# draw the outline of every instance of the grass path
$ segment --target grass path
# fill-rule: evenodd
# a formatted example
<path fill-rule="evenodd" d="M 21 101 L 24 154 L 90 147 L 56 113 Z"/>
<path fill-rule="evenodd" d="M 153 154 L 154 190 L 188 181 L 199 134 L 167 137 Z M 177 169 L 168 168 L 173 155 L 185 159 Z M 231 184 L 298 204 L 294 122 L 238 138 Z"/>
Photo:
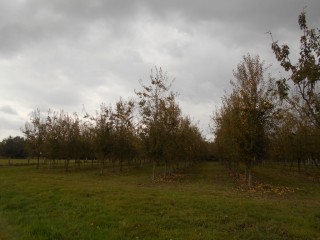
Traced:
<path fill-rule="evenodd" d="M 171 181 L 158 181 L 154 184 L 150 180 L 151 169 L 133 169 L 120 173 L 106 172 L 106 176 L 100 177 L 96 171 L 80 171 L 69 173 L 56 169 L 44 169 L 36 170 L 32 166 L 0 168 L 0 239 L 160 239 L 320 239 L 320 184 L 313 182 L 302 176 L 284 173 L 278 166 L 261 166 L 255 170 L 255 175 L 260 181 L 268 183 L 268 187 L 289 188 L 295 190 L 281 193 L 260 190 L 240 192 L 237 184 L 218 163 L 201 163 L 192 169 L 188 169 Z"/>

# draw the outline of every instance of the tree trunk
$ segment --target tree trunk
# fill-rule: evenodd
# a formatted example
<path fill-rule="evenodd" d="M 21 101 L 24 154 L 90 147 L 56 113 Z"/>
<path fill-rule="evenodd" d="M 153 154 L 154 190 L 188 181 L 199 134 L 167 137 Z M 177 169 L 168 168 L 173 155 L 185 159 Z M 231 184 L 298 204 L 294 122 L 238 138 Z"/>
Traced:
<path fill-rule="evenodd" d="M 250 187 L 252 186 L 252 163 L 248 163 L 250 164 L 246 164 L 246 174 L 247 186 Z"/>
<path fill-rule="evenodd" d="M 69 167 L 68 169 L 69 163 L 69 159 L 65 159 L 65 169 L 67 173 L 69 169 Z"/>
<path fill-rule="evenodd" d="M 115 159 L 112 158 L 111 160 L 112 164 L 112 172 L 116 171 L 115 170 Z"/>
<path fill-rule="evenodd" d="M 131 167 L 131 160 L 129 158 L 127 161 L 128 165 L 129 170 Z"/>
<path fill-rule="evenodd" d="M 232 163 L 229 159 L 228 162 L 228 168 L 232 173 Z"/>
<path fill-rule="evenodd" d="M 249 169 L 248 170 L 248 187 L 251 187 L 252 185 L 252 172 L 251 168 Z"/>
<path fill-rule="evenodd" d="M 285 169 L 287 165 L 287 163 L 286 158 L 282 157 L 281 158 L 280 156 L 279 161 L 283 162 L 283 168 L 281 169 Z"/>
<path fill-rule="evenodd" d="M 152 180 L 153 182 L 155 179 L 155 173 L 156 163 L 154 159 L 153 161 L 153 167 Z"/>
<path fill-rule="evenodd" d="M 102 177 L 104 174 L 104 159 L 105 158 L 101 159 L 101 163 L 100 174 Z"/>
<path fill-rule="evenodd" d="M 313 161 L 315 165 L 318 169 L 320 169 L 319 164 L 318 166 L 317 160 L 313 157 L 310 158 L 313 160 Z"/>
<path fill-rule="evenodd" d="M 167 175 L 167 161 L 165 161 L 165 164 L 164 177 L 168 176 Z"/>
<path fill-rule="evenodd" d="M 35 168 L 39 169 L 40 159 L 39 153 L 37 156 L 37 167 Z"/>

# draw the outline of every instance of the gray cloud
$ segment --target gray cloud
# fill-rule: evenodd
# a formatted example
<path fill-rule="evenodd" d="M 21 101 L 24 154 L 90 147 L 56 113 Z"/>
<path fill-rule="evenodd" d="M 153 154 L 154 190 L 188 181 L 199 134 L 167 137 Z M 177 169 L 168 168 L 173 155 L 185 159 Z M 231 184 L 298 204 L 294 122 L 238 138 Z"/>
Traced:
<path fill-rule="evenodd" d="M 105 0 L 60 0 L 52 1 L 46 0 L 0 1 L 0 101 L 3 106 L 0 110 L 0 118 L 6 114 L 6 120 L 1 125 L 1 138 L 11 130 L 14 132 L 21 127 L 16 125 L 28 120 L 28 113 L 38 107 L 44 110 L 49 108 L 62 109 L 72 112 L 81 110 L 83 103 L 88 111 L 98 109 L 100 102 L 113 103 L 121 97 L 127 98 L 134 95 L 134 89 L 139 89 L 139 79 L 148 80 L 151 68 L 157 66 L 167 70 L 170 77 L 175 78 L 174 90 L 180 92 L 179 100 L 184 112 L 191 115 L 196 120 L 201 120 L 201 127 L 206 128 L 215 105 L 219 104 L 224 91 L 230 88 L 229 82 L 232 78 L 232 72 L 243 55 L 249 52 L 253 55 L 258 54 L 269 63 L 274 63 L 277 75 L 275 59 L 270 48 L 271 39 L 265 32 L 271 30 L 278 41 L 289 43 L 294 52 L 299 48 L 299 30 L 297 22 L 299 14 L 306 5 L 308 21 L 314 26 L 320 22 L 318 11 L 320 4 L 318 0 L 267 1 L 239 0 L 224 1 L 194 0 L 179 1 L 175 0 L 154 1 L 146 0 Z M 11 105 L 20 121 L 14 121 L 12 113 L 8 120 Z"/>
<path fill-rule="evenodd" d="M 0 118 L 1 140 L 9 136 L 15 136 L 20 135 L 21 137 L 22 133 L 21 130 L 24 125 L 25 121 L 16 117 L 4 116 L 0 115 Z"/>
<path fill-rule="evenodd" d="M 314 23 L 318 22 L 317 0 L 294 0 L 289 2 L 272 0 L 268 1 L 237 0 L 216 2 L 216 1 L 201 0 L 196 3 L 192 0 L 180 1 L 176 0 L 164 1 L 151 1 L 147 0 L 137 1 L 120 1 L 114 0 L 104 1 L 98 0 L 88 1 L 84 0 L 54 1 L 32 0 L 28 1 L 1 1 L 0 44 L 2 53 L 14 52 L 42 41 L 52 42 L 56 39 L 68 39 L 73 42 L 86 35 L 88 30 L 92 24 L 106 23 L 105 27 L 111 29 L 113 37 L 127 36 L 127 25 L 146 15 L 152 16 L 152 21 L 165 21 L 166 24 L 175 25 L 175 19 L 171 16 L 182 17 L 187 26 L 201 23 L 212 22 L 218 23 L 221 27 L 218 32 L 214 29 L 206 29 L 216 35 L 223 35 L 227 32 L 234 36 L 238 36 L 242 42 L 249 42 L 247 31 L 262 33 L 269 30 L 276 32 L 282 29 L 291 29 L 296 31 L 297 16 L 305 6 L 310 6 L 307 8 L 310 19 L 315 19 Z"/>
<path fill-rule="evenodd" d="M 12 115 L 17 115 L 17 113 L 11 106 L 7 105 L 3 106 L 0 107 L 0 112 Z"/>

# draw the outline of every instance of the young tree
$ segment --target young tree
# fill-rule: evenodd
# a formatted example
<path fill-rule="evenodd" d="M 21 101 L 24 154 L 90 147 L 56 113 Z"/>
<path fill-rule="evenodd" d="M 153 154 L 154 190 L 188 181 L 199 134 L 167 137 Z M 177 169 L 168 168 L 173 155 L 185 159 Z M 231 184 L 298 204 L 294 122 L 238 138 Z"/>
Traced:
<path fill-rule="evenodd" d="M 224 165 L 233 173 L 237 173 L 239 164 L 241 157 L 239 154 L 239 149 L 238 138 L 240 129 L 237 124 L 240 122 L 240 113 L 239 100 L 237 96 L 233 93 L 229 94 L 231 95 L 227 95 L 222 98 L 222 104 L 221 108 L 216 110 L 214 114 L 213 119 L 215 127 L 214 131 L 215 137 L 215 141 L 216 152 L 217 156 Z"/>
<path fill-rule="evenodd" d="M 26 140 L 29 147 L 29 150 L 33 156 L 35 155 L 37 159 L 37 168 L 39 168 L 40 162 L 40 157 L 42 153 L 44 146 L 45 139 L 46 133 L 46 125 L 44 120 L 41 115 L 40 109 L 36 109 L 38 110 L 33 111 L 31 117 L 31 123 L 27 122 L 25 125 L 25 130 L 24 128 L 23 132 L 26 136 Z"/>
<path fill-rule="evenodd" d="M 177 163 L 179 161 L 178 154 L 178 145 L 182 144 L 179 140 L 179 136 L 181 124 L 182 117 L 181 116 L 181 110 L 175 100 L 175 95 L 172 93 L 170 93 L 166 100 L 161 102 L 160 107 L 161 111 L 160 112 L 159 122 L 162 126 L 163 141 L 163 161 L 165 168 L 164 175 L 166 176 L 168 172 L 169 167 L 173 164 Z"/>
<path fill-rule="evenodd" d="M 92 117 L 92 119 L 91 119 L 95 124 L 92 129 L 93 135 L 93 141 L 95 148 L 95 153 L 100 162 L 100 175 L 104 175 L 105 160 L 109 157 L 111 159 L 114 133 L 114 124 L 112 116 L 113 114 L 111 107 L 106 107 L 103 103 L 100 107 L 100 112 L 97 112 L 96 117 Z"/>
<path fill-rule="evenodd" d="M 84 115 L 83 120 L 80 126 L 81 127 L 80 132 L 81 130 L 81 142 L 80 140 L 81 157 L 86 160 L 84 161 L 91 160 L 91 166 L 93 169 L 94 158 L 95 156 L 94 151 L 95 147 L 94 140 L 94 134 L 92 123 L 89 119 L 89 115 L 87 114 Z"/>
<path fill-rule="evenodd" d="M 165 147 L 168 137 L 166 134 L 166 130 L 167 126 L 163 120 L 165 114 L 167 103 L 174 94 L 170 90 L 172 83 L 169 79 L 166 72 L 161 69 L 155 68 L 155 73 L 151 72 L 150 81 L 152 82 L 148 85 L 142 85 L 142 90 L 136 93 L 139 99 L 138 104 L 141 118 L 140 131 L 140 136 L 145 145 L 146 155 L 152 159 L 153 164 L 153 168 L 152 181 L 155 177 L 155 170 L 156 164 L 164 161 L 165 155 Z"/>
<path fill-rule="evenodd" d="M 135 146 L 136 139 L 134 125 L 132 120 L 133 118 L 134 101 L 123 101 L 121 98 L 116 104 L 115 110 L 112 115 L 112 119 L 114 123 L 115 130 L 114 134 L 113 155 L 114 159 L 118 159 L 120 164 L 120 171 L 122 171 L 123 161 L 126 160 L 129 162 L 133 159 L 136 151 Z"/>

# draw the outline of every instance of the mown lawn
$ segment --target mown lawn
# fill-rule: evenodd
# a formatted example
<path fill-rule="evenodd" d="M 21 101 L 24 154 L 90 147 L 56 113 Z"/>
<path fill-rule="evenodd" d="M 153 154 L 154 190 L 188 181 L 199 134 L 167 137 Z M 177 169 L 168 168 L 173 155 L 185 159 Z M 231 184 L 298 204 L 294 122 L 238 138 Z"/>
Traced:
<path fill-rule="evenodd" d="M 33 166 L 0 167 L 0 239 L 161 239 L 320 239 L 320 184 L 304 176 L 284 171 L 278 165 L 262 166 L 255 169 L 255 177 L 266 186 L 248 191 L 241 188 L 222 166 L 217 163 L 204 162 L 188 169 L 171 179 L 164 181 L 151 182 L 151 168 L 133 169 L 113 173 L 108 169 L 104 177 L 99 176 L 97 170 L 77 170 L 67 173 L 62 169 L 37 169 Z"/>

